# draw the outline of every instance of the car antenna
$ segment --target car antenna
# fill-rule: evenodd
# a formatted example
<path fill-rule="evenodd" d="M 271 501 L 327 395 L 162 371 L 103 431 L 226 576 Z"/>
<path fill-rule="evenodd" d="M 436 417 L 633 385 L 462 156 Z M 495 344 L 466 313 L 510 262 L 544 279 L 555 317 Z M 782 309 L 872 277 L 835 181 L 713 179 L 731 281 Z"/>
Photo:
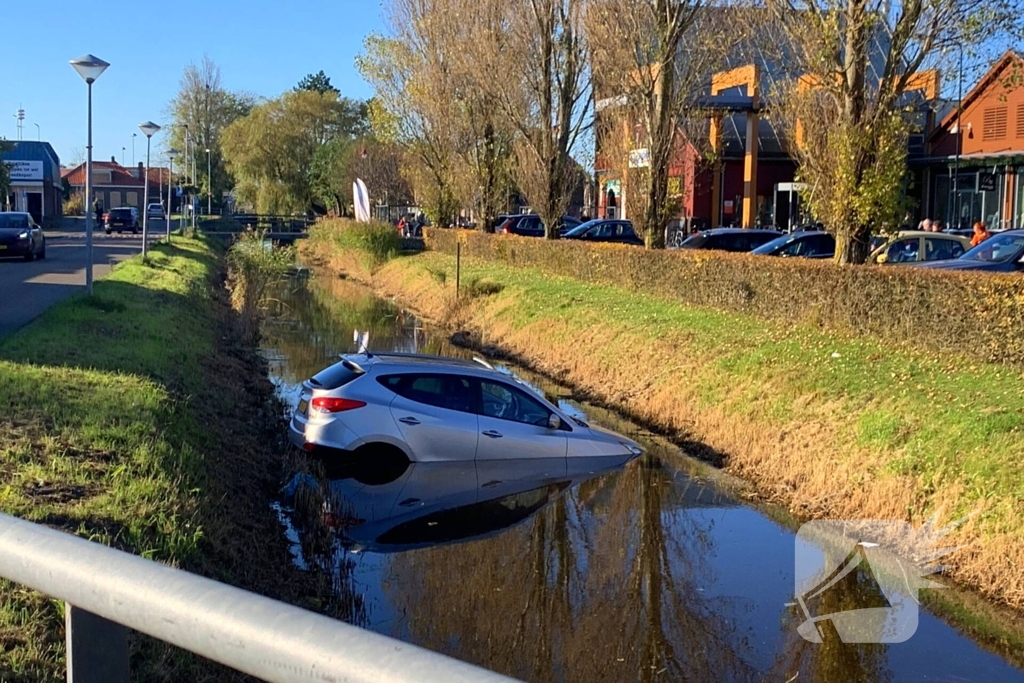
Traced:
<path fill-rule="evenodd" d="M 364 353 L 368 359 L 374 357 L 368 348 L 369 338 L 369 331 L 364 331 L 361 336 L 358 329 L 354 330 L 353 340 L 357 345 L 357 353 Z"/>

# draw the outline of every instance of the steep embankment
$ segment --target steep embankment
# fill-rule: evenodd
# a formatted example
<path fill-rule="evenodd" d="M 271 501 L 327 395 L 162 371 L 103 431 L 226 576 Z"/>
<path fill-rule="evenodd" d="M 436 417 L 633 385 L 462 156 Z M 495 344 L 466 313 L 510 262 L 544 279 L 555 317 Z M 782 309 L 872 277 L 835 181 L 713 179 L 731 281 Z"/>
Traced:
<path fill-rule="evenodd" d="M 951 354 L 917 351 L 864 337 L 845 336 L 808 325 L 773 323 L 759 317 L 688 306 L 652 295 L 472 258 L 461 261 L 461 298 L 455 299 L 455 259 L 435 251 L 399 258 L 371 270 L 372 261 L 339 246 L 327 227 L 300 249 L 303 259 L 330 273 L 342 272 L 369 281 L 382 293 L 393 296 L 423 316 L 455 330 L 471 330 L 478 344 L 492 345 L 630 415 L 685 440 L 702 443 L 702 454 L 753 483 L 765 497 L 788 504 L 799 517 L 902 518 L 919 524 L 938 510 L 946 521 L 979 509 L 955 540 L 971 544 L 953 557 L 953 576 L 1016 608 L 1024 605 L 1024 438 L 1024 385 L 1018 368 L 978 363 Z"/>
<path fill-rule="evenodd" d="M 92 299 L 81 294 L 61 303 L 15 335 L 0 342 L 0 469 L 3 479 L 0 510 L 255 591 L 297 603 L 316 593 L 306 576 L 294 569 L 276 517 L 267 505 L 281 477 L 280 423 L 263 363 L 252 343 L 241 338 L 223 287 L 223 255 L 207 241 L 181 239 L 151 249 L 148 266 L 139 257 L 118 266 L 107 278 L 96 282 Z M 0 581 L 0 679 L 7 681 L 63 681 L 63 614 L 59 603 L 22 587 Z M 147 638 L 133 638 L 133 675 L 140 680 L 232 680 L 241 676 Z"/>

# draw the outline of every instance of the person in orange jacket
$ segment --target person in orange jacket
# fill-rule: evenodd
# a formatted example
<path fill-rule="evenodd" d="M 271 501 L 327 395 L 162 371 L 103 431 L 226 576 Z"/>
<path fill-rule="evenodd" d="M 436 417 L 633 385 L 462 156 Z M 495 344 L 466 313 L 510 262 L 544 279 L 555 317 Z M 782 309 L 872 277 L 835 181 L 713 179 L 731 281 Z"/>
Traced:
<path fill-rule="evenodd" d="M 971 240 L 972 247 L 976 246 L 993 235 L 986 228 L 985 223 L 978 221 L 980 222 L 975 222 L 973 226 L 974 234 Z"/>

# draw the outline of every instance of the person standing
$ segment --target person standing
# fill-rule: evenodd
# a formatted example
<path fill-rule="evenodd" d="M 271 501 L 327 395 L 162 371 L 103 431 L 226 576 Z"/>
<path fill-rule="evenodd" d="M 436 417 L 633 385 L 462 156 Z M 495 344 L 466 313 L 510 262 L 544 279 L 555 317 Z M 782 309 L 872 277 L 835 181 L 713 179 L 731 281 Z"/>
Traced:
<path fill-rule="evenodd" d="M 974 247 L 990 237 L 991 237 L 991 233 L 987 229 L 985 222 L 975 222 L 973 226 L 974 234 L 971 240 L 971 246 Z"/>

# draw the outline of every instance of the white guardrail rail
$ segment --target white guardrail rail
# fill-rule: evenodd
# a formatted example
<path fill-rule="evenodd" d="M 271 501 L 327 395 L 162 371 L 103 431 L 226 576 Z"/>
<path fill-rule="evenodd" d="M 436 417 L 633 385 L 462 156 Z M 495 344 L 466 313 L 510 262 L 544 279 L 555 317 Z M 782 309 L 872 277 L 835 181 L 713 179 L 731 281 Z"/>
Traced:
<path fill-rule="evenodd" d="M 302 609 L 8 515 L 0 514 L 0 576 L 66 602 L 67 682 L 72 683 L 120 683 L 129 681 L 127 627 L 272 683 L 308 682 L 313 681 L 359 683 L 514 683 L 514 679 Z"/>

